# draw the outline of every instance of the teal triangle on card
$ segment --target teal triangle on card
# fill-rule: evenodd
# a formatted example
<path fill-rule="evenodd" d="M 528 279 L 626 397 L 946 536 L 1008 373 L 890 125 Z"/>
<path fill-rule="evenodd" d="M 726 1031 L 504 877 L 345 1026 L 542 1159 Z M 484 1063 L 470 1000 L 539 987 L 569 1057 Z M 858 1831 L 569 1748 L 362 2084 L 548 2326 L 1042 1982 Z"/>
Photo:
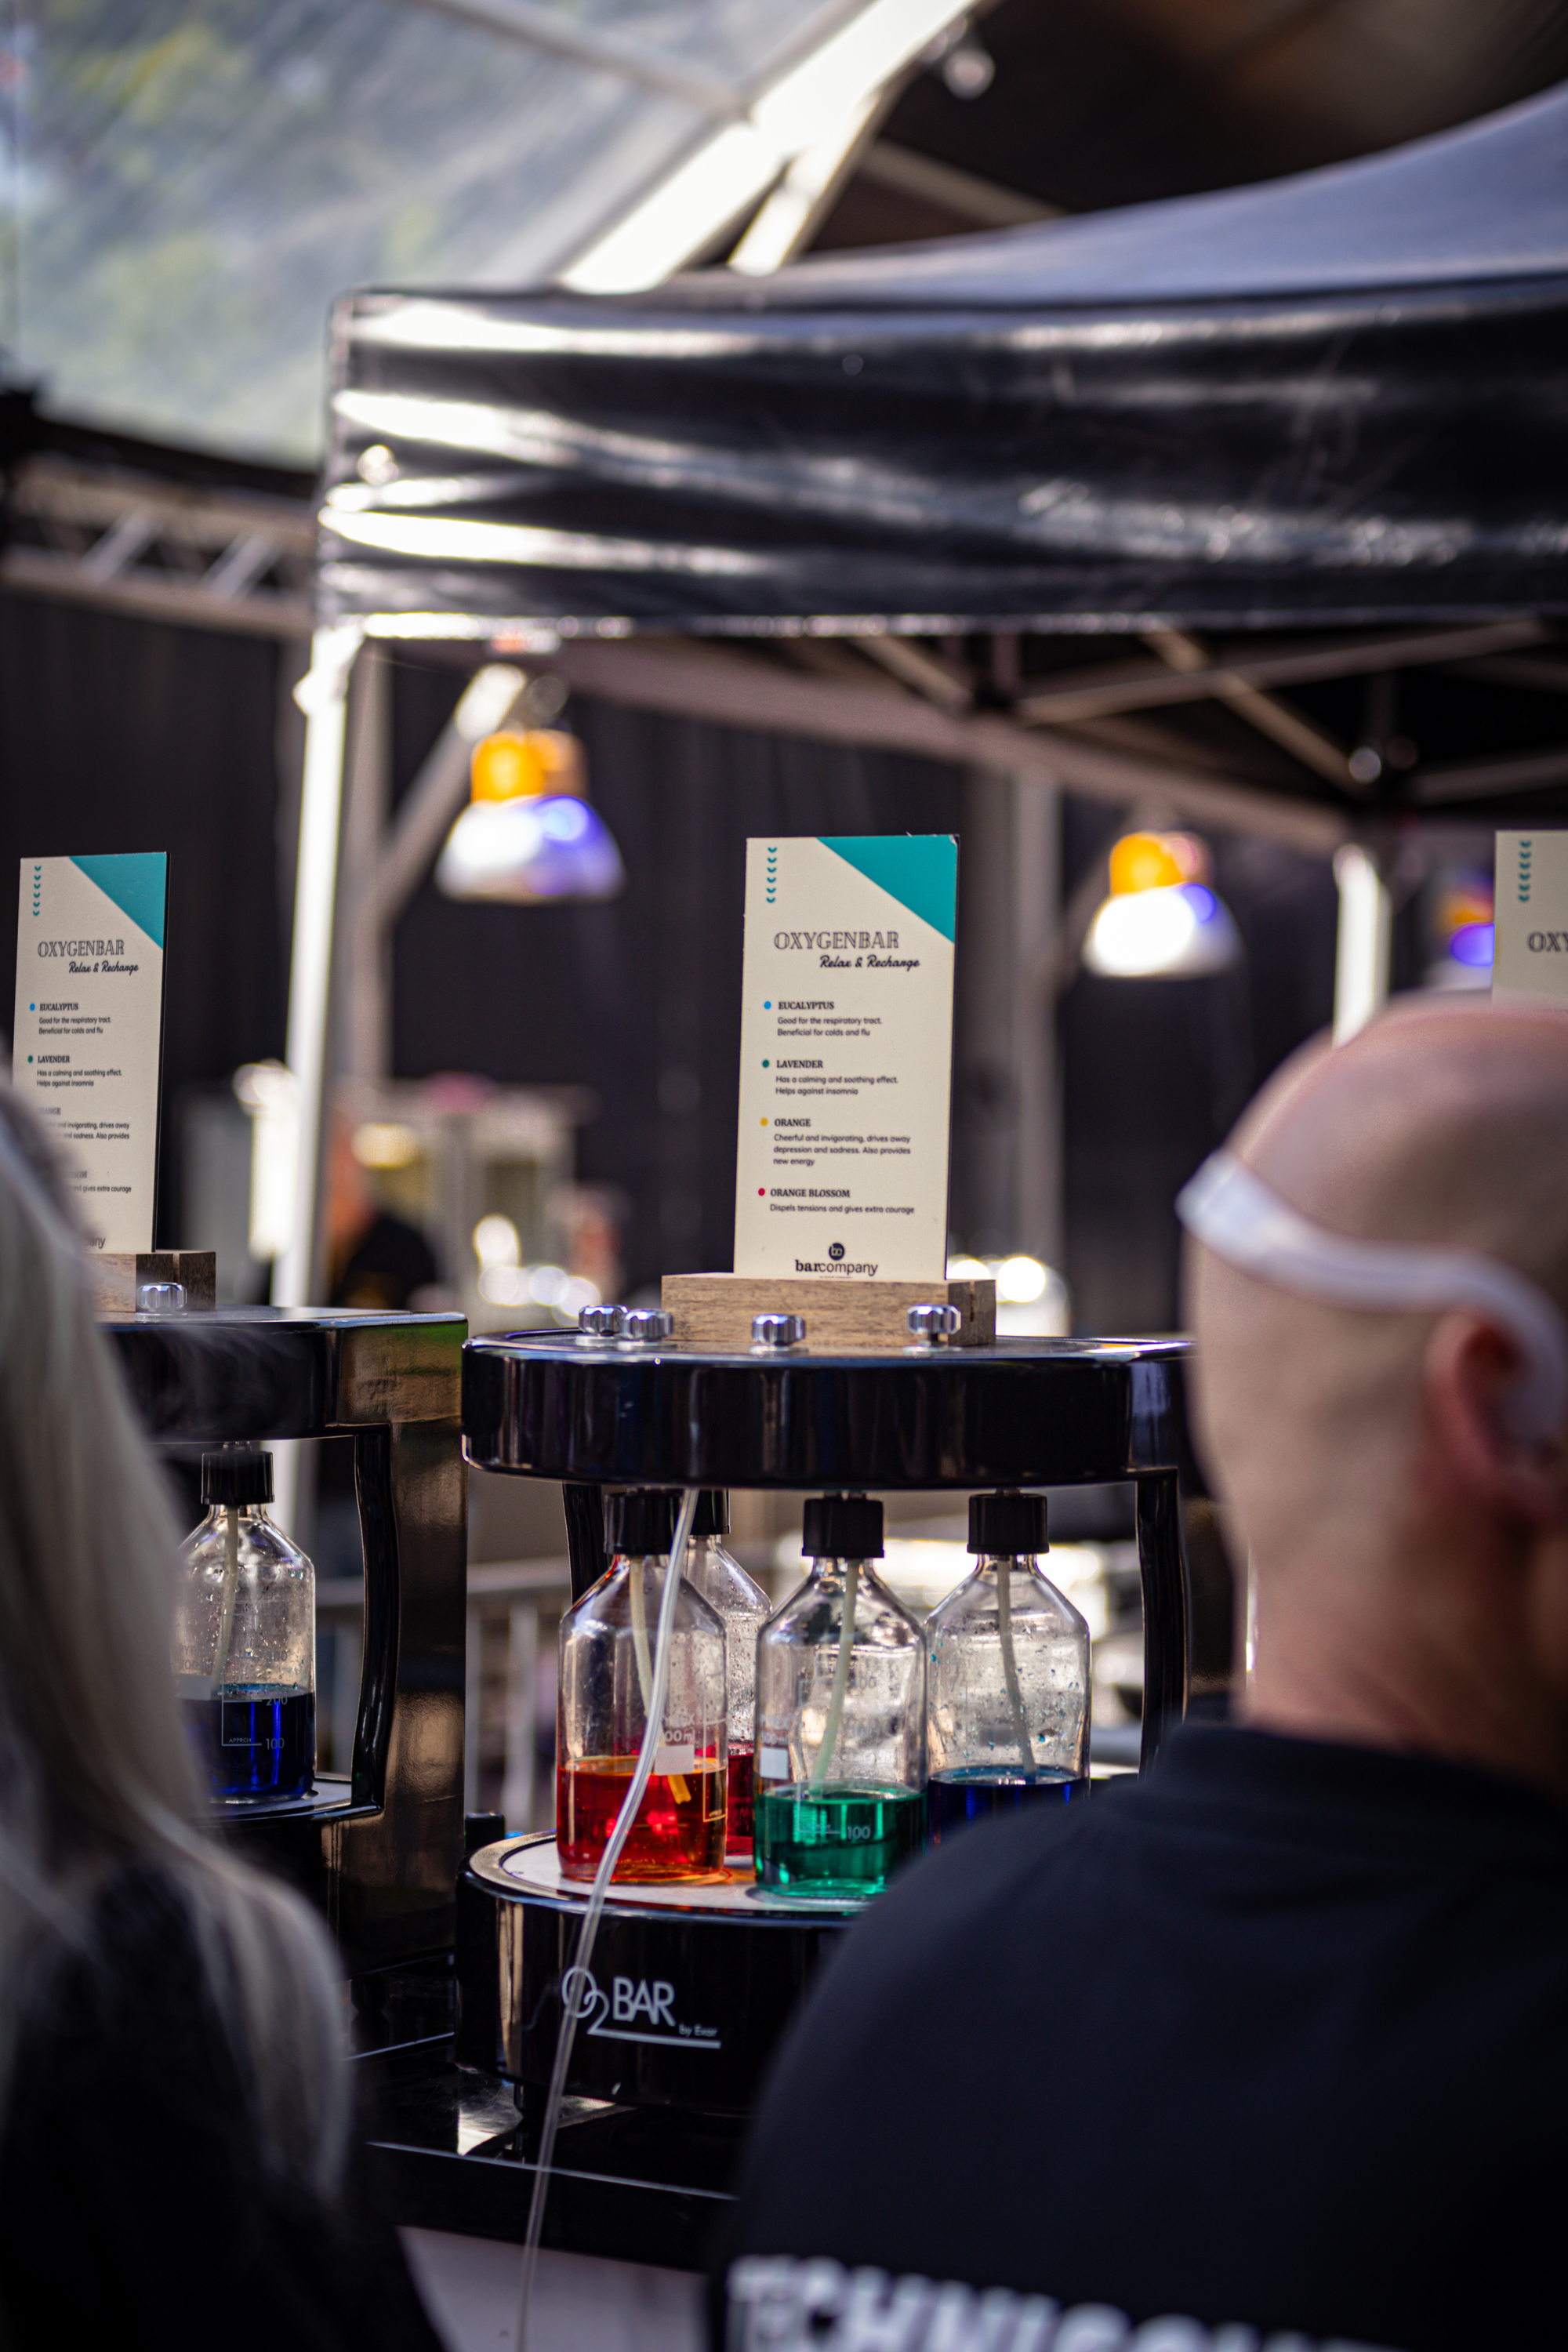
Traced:
<path fill-rule="evenodd" d="M 165 852 L 76 856 L 71 860 L 161 950 L 164 939 L 167 858 Z"/>
<path fill-rule="evenodd" d="M 893 835 L 886 836 L 817 836 L 824 845 L 952 942 L 955 936 L 957 859 L 958 841 L 952 835 Z"/>

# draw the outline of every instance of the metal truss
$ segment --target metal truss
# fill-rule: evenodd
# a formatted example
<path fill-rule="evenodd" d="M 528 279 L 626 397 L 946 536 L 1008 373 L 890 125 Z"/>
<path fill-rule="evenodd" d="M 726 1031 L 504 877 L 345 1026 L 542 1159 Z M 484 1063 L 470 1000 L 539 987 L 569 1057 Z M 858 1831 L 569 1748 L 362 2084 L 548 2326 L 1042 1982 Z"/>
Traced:
<path fill-rule="evenodd" d="M 308 637 L 311 628 L 311 569 L 316 530 L 314 507 L 304 501 L 229 488 L 205 488 L 45 454 L 25 459 L 9 480 L 0 587 L 151 618 L 288 639 Z"/>

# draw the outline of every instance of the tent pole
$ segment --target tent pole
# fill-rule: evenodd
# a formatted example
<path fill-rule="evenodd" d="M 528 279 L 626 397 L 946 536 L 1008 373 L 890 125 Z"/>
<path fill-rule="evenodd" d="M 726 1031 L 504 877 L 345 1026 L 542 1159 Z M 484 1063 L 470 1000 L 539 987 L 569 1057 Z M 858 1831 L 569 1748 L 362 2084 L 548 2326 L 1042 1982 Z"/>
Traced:
<path fill-rule="evenodd" d="M 1014 811 L 1015 871 L 1012 878 L 1018 1018 L 1016 1061 L 1018 1105 L 1015 1184 L 1018 1214 L 1016 1247 L 1060 1271 L 1063 1262 L 1061 1076 L 1055 977 L 1062 950 L 1060 896 L 1060 795 L 1056 788 L 1026 777 L 1009 780 Z"/>
<path fill-rule="evenodd" d="M 391 785 L 391 663 L 385 647 L 372 641 L 359 657 L 352 689 L 353 710 L 346 761 L 335 929 L 337 953 L 331 984 L 335 1004 L 332 1059 L 335 1076 L 372 1086 L 391 1076 L 391 925 L 379 918 L 372 887 L 387 830 Z"/>
<path fill-rule="evenodd" d="M 1332 1036 L 1336 1045 L 1354 1035 L 1386 1002 L 1389 992 L 1392 900 L 1388 885 L 1376 855 L 1363 845 L 1348 845 L 1336 853 L 1334 867 L 1339 900 Z"/>
<path fill-rule="evenodd" d="M 296 692 L 307 714 L 285 1059 L 297 1087 L 297 1117 L 293 1234 L 273 1267 L 273 1303 L 295 1307 L 306 1305 L 311 1283 L 318 1215 L 318 1183 L 344 762 L 346 696 L 349 673 L 363 634 L 355 625 L 317 630 L 312 638 L 312 667 Z"/>

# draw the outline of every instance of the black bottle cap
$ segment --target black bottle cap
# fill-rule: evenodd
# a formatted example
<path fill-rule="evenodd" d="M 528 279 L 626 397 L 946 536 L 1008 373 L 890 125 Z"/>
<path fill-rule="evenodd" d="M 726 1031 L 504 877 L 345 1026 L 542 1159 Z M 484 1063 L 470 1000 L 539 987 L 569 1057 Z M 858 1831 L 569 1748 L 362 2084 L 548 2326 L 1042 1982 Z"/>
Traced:
<path fill-rule="evenodd" d="M 1004 1557 L 1037 1554 L 1048 1549 L 1047 1496 L 1042 1494 L 1007 1490 L 971 1495 L 969 1505 L 968 1551 L 973 1555 Z"/>
<path fill-rule="evenodd" d="M 657 1553 L 668 1555 L 674 1542 L 679 1497 L 673 1491 L 656 1489 L 606 1489 L 604 1498 L 605 1537 L 610 1554 L 640 1557 Z"/>
<path fill-rule="evenodd" d="M 702 1490 L 699 1496 L 692 1529 L 693 1538 L 722 1538 L 730 1532 L 729 1497 L 725 1490 Z"/>
<path fill-rule="evenodd" d="M 808 1558 L 857 1559 L 880 1558 L 884 1555 L 882 1504 L 863 1496 L 830 1495 L 808 1499 L 804 1507 L 804 1551 Z"/>
<path fill-rule="evenodd" d="M 476 1811 L 464 1814 L 464 1856 L 466 1861 L 481 1848 L 503 1840 L 507 1834 L 505 1817 L 499 1811 Z"/>
<path fill-rule="evenodd" d="M 202 1499 L 204 1507 L 247 1507 L 270 1503 L 274 1496 L 273 1457 L 269 1451 L 258 1447 L 233 1447 L 202 1454 Z"/>

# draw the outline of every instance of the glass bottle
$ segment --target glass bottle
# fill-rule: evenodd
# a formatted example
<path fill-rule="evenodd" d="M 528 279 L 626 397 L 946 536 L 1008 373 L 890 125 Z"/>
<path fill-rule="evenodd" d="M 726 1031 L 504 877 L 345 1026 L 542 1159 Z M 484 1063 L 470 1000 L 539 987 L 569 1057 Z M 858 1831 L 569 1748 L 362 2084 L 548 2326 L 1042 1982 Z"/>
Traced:
<path fill-rule="evenodd" d="M 556 1836 L 562 1874 L 585 1881 L 595 1874 L 634 1772 L 647 1721 L 658 1618 L 677 1521 L 677 1496 L 666 1491 L 630 1490 L 605 1497 L 612 1560 L 605 1575 L 569 1610 L 561 1625 L 557 1742 Z M 616 1881 L 680 1880 L 708 1876 L 724 1864 L 726 1759 L 725 1631 L 712 1608 L 682 1577 L 676 1599 L 668 1685 L 655 1768 L 616 1868 Z"/>
<path fill-rule="evenodd" d="M 871 1563 L 883 1553 L 881 1506 L 864 1496 L 829 1496 L 805 1503 L 805 1548 L 813 1563 L 805 1583 L 771 1616 L 759 1637 L 757 1659 L 757 1768 L 754 1847 L 758 1879 L 766 1886 L 806 1896 L 868 1895 L 879 1892 L 898 1865 L 925 1845 L 925 1648 L 921 1627 L 886 1588 Z"/>
<path fill-rule="evenodd" d="M 1089 1629 L 1082 1616 L 1040 1570 L 1036 1555 L 1047 1549 L 1046 1497 L 1004 1491 L 971 1496 L 968 1548 L 978 1564 L 927 1620 L 931 1842 L 937 1845 L 973 1819 L 1069 1801 L 1087 1793 L 1090 1692 Z"/>
<path fill-rule="evenodd" d="M 721 1490 L 703 1490 L 699 1498 L 686 1567 L 687 1579 L 719 1615 L 725 1633 L 728 1738 L 726 1861 L 749 1869 L 752 1863 L 755 1691 L 757 1636 L 773 1606 L 766 1593 L 731 1556 L 722 1539 L 729 1532 L 728 1496 Z"/>
<path fill-rule="evenodd" d="M 202 1461 L 202 1498 L 206 1514 L 182 1548 L 173 1641 L 173 1667 L 203 1780 L 211 1796 L 226 1802 L 303 1796 L 312 1789 L 315 1759 L 315 1572 L 310 1559 L 269 1519 L 266 1507 L 274 1495 L 272 1454 L 248 1444 L 205 1453 Z"/>

